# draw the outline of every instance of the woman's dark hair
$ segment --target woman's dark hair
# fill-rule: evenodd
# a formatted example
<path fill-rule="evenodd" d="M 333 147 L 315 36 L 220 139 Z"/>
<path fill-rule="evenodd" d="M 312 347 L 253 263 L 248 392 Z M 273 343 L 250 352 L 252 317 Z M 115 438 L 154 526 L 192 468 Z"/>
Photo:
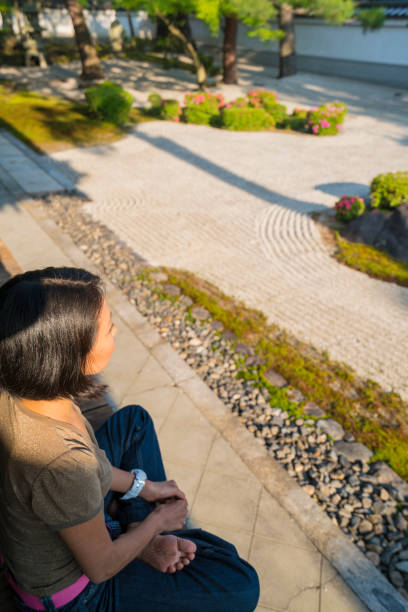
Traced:
<path fill-rule="evenodd" d="M 13 277 L 0 288 L 0 391 L 5 391 L 14 397 L 35 400 L 51 400 L 59 398 L 84 398 L 93 396 L 101 392 L 101 386 L 90 376 L 84 374 L 86 358 L 94 343 L 97 331 L 97 320 L 103 304 L 104 294 L 101 278 L 82 269 L 64 267 L 58 268 L 49 267 L 44 269 L 31 271 Z"/>

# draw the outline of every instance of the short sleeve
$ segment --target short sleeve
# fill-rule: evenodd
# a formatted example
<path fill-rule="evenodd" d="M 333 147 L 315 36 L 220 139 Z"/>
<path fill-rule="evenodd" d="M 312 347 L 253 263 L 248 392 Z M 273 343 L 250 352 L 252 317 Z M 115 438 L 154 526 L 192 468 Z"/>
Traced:
<path fill-rule="evenodd" d="M 35 515 L 39 518 L 53 530 L 58 530 L 76 525 L 87 521 L 97 515 L 103 508 L 103 496 L 98 475 L 98 463 L 91 451 L 85 447 L 77 447 L 62 454 L 40 472 L 33 484 L 32 495 L 32 509 Z"/>

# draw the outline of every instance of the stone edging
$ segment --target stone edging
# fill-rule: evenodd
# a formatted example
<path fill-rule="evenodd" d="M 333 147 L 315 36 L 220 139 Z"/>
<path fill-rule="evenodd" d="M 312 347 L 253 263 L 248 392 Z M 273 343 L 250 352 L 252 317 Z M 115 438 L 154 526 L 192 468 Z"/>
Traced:
<path fill-rule="evenodd" d="M 111 283 L 107 281 L 108 299 L 113 300 L 115 307 L 128 326 L 160 362 L 176 383 L 191 399 L 207 419 L 225 439 L 267 490 L 296 521 L 315 546 L 333 565 L 345 581 L 372 612 L 408 612 L 408 603 L 353 543 L 342 532 L 286 471 L 281 465 L 270 456 L 260 440 L 254 437 L 238 420 L 170 345 L 147 323 L 145 319 Z M 40 211 L 37 203 L 33 202 L 24 205 L 42 228 L 78 266 L 85 267 L 100 274 L 94 265 L 56 224 Z"/>

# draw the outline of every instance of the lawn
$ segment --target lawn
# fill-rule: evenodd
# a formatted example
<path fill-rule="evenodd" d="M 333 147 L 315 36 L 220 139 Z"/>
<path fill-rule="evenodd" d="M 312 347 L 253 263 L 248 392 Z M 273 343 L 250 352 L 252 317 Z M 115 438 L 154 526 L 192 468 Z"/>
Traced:
<path fill-rule="evenodd" d="M 127 133 L 127 128 L 122 128 L 93 116 L 85 103 L 72 102 L 61 98 L 43 96 L 33 92 L 17 89 L 12 83 L 2 81 L 0 85 L 0 126 L 8 130 L 32 148 L 44 152 L 51 152 L 79 146 L 87 146 L 108 144 L 120 139 Z M 132 109 L 131 118 L 131 123 L 153 120 L 140 109 Z"/>

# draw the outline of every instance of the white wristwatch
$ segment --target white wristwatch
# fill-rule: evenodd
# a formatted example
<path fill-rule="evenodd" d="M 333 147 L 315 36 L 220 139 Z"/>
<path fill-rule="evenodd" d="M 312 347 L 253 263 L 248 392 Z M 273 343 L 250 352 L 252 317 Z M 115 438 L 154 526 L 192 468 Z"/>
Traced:
<path fill-rule="evenodd" d="M 145 484 L 147 477 L 146 473 L 140 469 L 133 469 L 129 470 L 135 474 L 135 478 L 131 487 L 120 499 L 125 500 L 131 499 L 137 497 L 143 488 Z"/>

